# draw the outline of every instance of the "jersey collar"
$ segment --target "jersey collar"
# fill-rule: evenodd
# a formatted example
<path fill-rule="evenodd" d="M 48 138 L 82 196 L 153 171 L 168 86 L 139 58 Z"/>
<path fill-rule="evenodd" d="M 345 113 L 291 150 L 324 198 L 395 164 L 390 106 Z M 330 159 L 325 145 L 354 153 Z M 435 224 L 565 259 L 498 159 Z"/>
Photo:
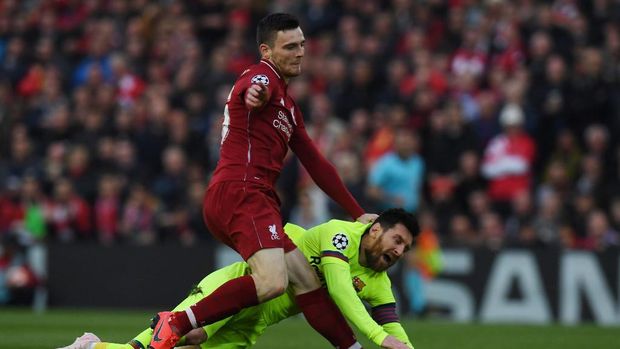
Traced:
<path fill-rule="evenodd" d="M 260 63 L 266 64 L 269 68 L 271 68 L 278 78 L 284 82 L 284 80 L 278 70 L 276 66 L 270 61 L 266 59 L 262 59 L 261 58 Z"/>

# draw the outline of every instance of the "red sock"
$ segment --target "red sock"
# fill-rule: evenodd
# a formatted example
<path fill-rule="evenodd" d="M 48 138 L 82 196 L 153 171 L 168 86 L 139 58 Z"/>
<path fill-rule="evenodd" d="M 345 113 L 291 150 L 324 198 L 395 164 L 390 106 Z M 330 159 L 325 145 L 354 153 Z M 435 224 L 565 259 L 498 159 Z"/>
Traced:
<path fill-rule="evenodd" d="M 194 315 L 198 327 L 202 327 L 233 315 L 245 308 L 258 304 L 257 292 L 253 278 L 247 275 L 229 281 L 223 284 L 209 295 L 188 308 Z M 174 313 L 173 322 L 172 324 L 178 329 L 179 333 L 184 335 L 194 328 L 190 320 L 186 311 L 179 311 Z"/>
<path fill-rule="evenodd" d="M 309 324 L 333 345 L 339 348 L 348 348 L 357 342 L 354 334 L 340 311 L 331 299 L 326 289 L 320 287 L 319 289 L 300 295 L 296 296 L 296 302 L 304 314 Z"/>

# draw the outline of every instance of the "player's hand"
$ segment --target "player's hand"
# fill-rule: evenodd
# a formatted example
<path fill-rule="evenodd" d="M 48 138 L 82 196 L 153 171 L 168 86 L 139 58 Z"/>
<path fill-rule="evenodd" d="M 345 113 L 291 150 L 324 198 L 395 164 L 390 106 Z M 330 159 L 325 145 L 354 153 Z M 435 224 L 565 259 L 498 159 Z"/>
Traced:
<path fill-rule="evenodd" d="M 366 224 L 374 222 L 374 221 L 378 216 L 377 214 L 367 213 L 365 213 L 356 219 L 356 221 Z"/>
<path fill-rule="evenodd" d="M 400 341 L 393 336 L 392 335 L 388 335 L 384 340 L 381 345 L 382 348 L 395 349 L 410 349 L 406 344 Z"/>
<path fill-rule="evenodd" d="M 252 84 L 247 90 L 245 96 L 245 102 L 246 106 L 250 109 L 257 109 L 263 107 L 268 99 L 268 86 L 261 84 Z"/>

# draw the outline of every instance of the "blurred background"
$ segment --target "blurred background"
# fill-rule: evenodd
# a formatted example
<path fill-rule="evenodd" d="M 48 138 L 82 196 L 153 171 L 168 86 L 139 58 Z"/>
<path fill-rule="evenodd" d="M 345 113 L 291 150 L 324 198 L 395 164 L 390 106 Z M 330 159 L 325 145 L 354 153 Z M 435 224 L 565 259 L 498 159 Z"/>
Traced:
<path fill-rule="evenodd" d="M 620 324 L 620 57 L 620 2 L 612 0 L 344 0 L 340 1 L 160 0 L 0 0 L 0 314 L 4 305 L 20 305 L 42 311 L 50 307 L 162 308 L 176 303 L 204 274 L 236 258 L 234 253 L 214 240 L 203 225 L 201 214 L 202 195 L 217 161 L 224 102 L 238 74 L 258 60 L 255 32 L 256 22 L 269 12 L 288 12 L 298 15 L 307 40 L 303 74 L 290 82 L 289 91 L 302 109 L 310 136 L 335 166 L 352 193 L 369 213 L 400 206 L 418 215 L 423 231 L 417 246 L 392 274 L 402 316 L 491 322 Z M 332 218 L 351 219 L 318 189 L 293 155 L 287 161 L 278 185 L 284 219 L 308 228 Z M 164 272 L 177 278 L 159 290 L 148 287 Z"/>

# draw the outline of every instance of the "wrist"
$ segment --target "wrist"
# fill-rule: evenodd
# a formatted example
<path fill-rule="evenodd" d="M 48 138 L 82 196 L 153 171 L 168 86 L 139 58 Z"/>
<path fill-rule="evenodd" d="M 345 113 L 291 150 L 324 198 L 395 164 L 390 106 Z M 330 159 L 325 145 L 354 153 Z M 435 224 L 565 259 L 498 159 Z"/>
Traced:
<path fill-rule="evenodd" d="M 382 331 L 372 338 L 370 338 L 373 342 L 374 343 L 379 346 L 383 346 L 382 345 L 385 340 L 389 335 L 387 332 L 383 331 Z"/>

